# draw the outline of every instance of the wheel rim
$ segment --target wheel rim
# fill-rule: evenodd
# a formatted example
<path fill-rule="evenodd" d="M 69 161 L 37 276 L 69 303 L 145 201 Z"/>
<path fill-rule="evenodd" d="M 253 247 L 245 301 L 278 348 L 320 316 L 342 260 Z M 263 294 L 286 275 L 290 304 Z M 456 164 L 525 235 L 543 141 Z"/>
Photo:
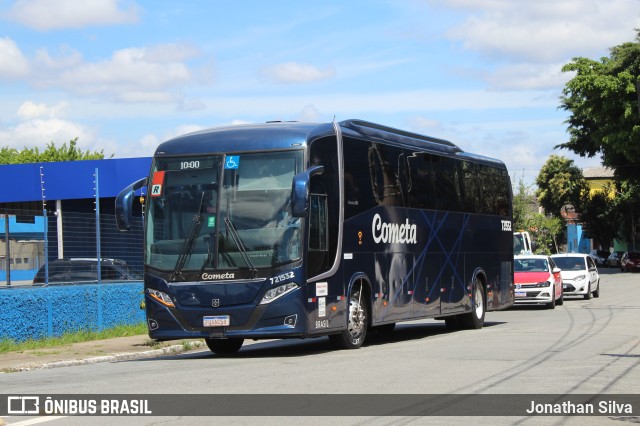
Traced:
<path fill-rule="evenodd" d="M 474 303 L 475 301 L 475 312 L 476 316 L 478 319 L 482 318 L 484 309 L 483 296 L 482 291 L 480 286 L 476 285 Z"/>
<path fill-rule="evenodd" d="M 366 317 L 364 310 L 359 302 L 359 293 L 355 293 L 350 300 L 348 330 L 353 340 L 357 341 L 365 329 Z"/>

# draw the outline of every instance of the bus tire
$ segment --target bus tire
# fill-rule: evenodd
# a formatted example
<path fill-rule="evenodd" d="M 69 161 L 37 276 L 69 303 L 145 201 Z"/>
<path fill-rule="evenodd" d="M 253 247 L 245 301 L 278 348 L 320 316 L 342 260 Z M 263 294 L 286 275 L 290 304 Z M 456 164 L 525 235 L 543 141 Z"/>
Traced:
<path fill-rule="evenodd" d="M 484 289 L 482 282 L 477 276 L 473 286 L 472 301 L 472 311 L 466 314 L 460 315 L 460 321 L 463 328 L 468 329 L 480 329 L 483 327 L 486 309 L 486 303 Z"/>
<path fill-rule="evenodd" d="M 369 317 L 368 299 L 363 289 L 362 282 L 359 287 L 353 290 L 349 298 L 349 308 L 347 329 L 337 334 L 329 335 L 329 339 L 332 346 L 338 349 L 356 349 L 361 347 L 364 342 L 366 336 Z"/>
<path fill-rule="evenodd" d="M 205 338 L 205 341 L 210 350 L 215 353 L 220 355 L 233 354 L 239 351 L 245 339 L 239 338 L 220 339 L 210 338 Z"/>

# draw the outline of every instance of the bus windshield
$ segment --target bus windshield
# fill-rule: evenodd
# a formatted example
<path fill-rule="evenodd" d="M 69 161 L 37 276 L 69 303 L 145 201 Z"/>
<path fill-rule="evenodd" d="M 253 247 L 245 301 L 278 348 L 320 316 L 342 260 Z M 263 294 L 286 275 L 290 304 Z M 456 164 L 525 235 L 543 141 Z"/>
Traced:
<path fill-rule="evenodd" d="M 146 228 L 146 249 L 145 261 L 148 266 L 165 271 L 173 271 L 175 276 L 180 276 L 183 272 L 244 269 L 255 271 L 292 262 L 300 258 L 300 220 L 290 215 L 290 199 L 292 178 L 302 170 L 302 151 L 279 152 L 173 158 L 157 158 L 152 169 Z"/>

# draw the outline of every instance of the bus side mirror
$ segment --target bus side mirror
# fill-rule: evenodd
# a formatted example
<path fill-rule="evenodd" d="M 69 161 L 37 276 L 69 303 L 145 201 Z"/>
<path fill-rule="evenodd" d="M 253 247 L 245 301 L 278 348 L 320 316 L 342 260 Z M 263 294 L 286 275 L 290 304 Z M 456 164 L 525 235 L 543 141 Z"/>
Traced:
<path fill-rule="evenodd" d="M 291 210 L 292 217 L 305 217 L 309 214 L 310 194 L 310 181 L 312 176 L 321 174 L 325 171 L 323 166 L 315 166 L 310 168 L 306 171 L 294 176 L 292 183 Z"/>
<path fill-rule="evenodd" d="M 116 198 L 115 205 L 115 212 L 117 228 L 121 231 L 127 231 L 131 229 L 132 225 L 131 223 L 133 202 L 135 191 L 147 185 L 147 178 L 145 177 L 131 184 L 121 191 Z"/>

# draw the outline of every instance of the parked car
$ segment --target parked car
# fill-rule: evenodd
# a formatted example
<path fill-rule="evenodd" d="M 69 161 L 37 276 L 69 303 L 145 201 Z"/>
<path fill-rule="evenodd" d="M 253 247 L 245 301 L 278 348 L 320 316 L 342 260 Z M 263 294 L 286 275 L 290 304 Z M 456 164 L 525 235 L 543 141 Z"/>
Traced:
<path fill-rule="evenodd" d="M 596 264 L 597 266 L 604 267 L 608 265 L 607 261 L 610 255 L 611 254 L 607 251 L 597 250 L 592 250 L 590 254 L 590 255 Z"/>
<path fill-rule="evenodd" d="M 69 259 L 59 259 L 49 262 L 48 268 L 49 278 L 49 283 L 59 284 L 63 283 L 86 282 L 97 282 L 97 269 L 98 262 L 96 258 L 71 258 Z M 131 269 L 124 261 L 117 259 L 101 259 L 101 281 L 119 281 L 142 280 L 144 276 L 139 272 Z M 34 277 L 33 284 L 41 284 L 45 283 L 45 266 L 42 266 L 38 271 Z"/>
<path fill-rule="evenodd" d="M 561 271 L 550 257 L 545 255 L 515 255 L 514 263 L 515 303 L 544 303 L 550 309 L 554 309 L 556 305 L 563 305 L 563 291 L 562 286 Z"/>
<path fill-rule="evenodd" d="M 623 254 L 620 262 L 621 272 L 640 271 L 640 252 L 627 252 Z"/>
<path fill-rule="evenodd" d="M 622 266 L 620 261 L 625 252 L 621 251 L 615 251 L 613 252 L 612 252 L 608 259 L 608 266 L 613 267 L 618 267 Z"/>
<path fill-rule="evenodd" d="M 577 253 L 570 253 L 566 254 L 556 254 L 550 256 L 561 270 L 563 286 L 563 295 L 582 295 L 587 300 L 593 297 L 599 297 L 599 273 L 594 261 L 589 255 Z"/>

